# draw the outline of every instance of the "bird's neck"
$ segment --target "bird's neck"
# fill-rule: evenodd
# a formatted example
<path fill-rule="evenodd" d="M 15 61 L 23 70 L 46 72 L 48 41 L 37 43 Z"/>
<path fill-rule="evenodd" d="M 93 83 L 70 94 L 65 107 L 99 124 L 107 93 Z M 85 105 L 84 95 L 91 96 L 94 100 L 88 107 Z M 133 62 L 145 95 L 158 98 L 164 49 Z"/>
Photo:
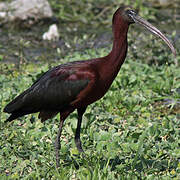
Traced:
<path fill-rule="evenodd" d="M 117 26 L 117 28 L 113 28 L 114 37 L 112 50 L 111 51 L 107 56 L 103 58 L 103 61 L 99 61 L 104 63 L 100 63 L 100 67 L 99 68 L 102 82 L 105 84 L 104 89 L 108 89 L 117 75 L 126 57 L 127 51 L 127 40 L 128 24 L 127 26 L 123 26 L 119 25 L 121 26 Z"/>
<path fill-rule="evenodd" d="M 111 51 L 108 56 L 108 63 L 115 72 L 115 68 L 118 72 L 125 59 L 127 52 L 127 45 L 128 47 L 127 40 L 127 34 L 129 25 L 125 23 L 123 25 L 122 23 L 120 24 L 118 23 L 113 26 L 113 33 L 114 37 L 112 50 Z"/>

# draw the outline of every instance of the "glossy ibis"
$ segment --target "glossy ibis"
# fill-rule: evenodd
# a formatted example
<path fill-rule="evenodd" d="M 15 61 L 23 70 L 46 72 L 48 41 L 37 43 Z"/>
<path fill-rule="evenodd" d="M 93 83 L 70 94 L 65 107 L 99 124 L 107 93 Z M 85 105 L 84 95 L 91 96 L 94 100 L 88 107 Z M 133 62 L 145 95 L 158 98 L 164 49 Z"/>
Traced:
<path fill-rule="evenodd" d="M 133 10 L 129 7 L 125 6 L 117 9 L 113 16 L 112 24 L 113 34 L 114 37 L 112 50 L 107 56 L 89 60 L 72 62 L 54 67 L 41 76 L 33 85 L 14 99 L 5 107 L 4 111 L 11 114 L 7 121 L 11 121 L 24 115 L 39 112 L 39 117 L 42 122 L 53 117 L 58 113 L 60 113 L 60 122 L 57 137 L 55 142 L 56 162 L 57 168 L 59 165 L 60 138 L 64 121 L 76 108 L 78 115 L 77 127 L 75 135 L 75 143 L 79 152 L 83 152 L 82 145 L 81 147 L 80 133 L 82 117 L 88 105 L 103 97 L 108 90 L 119 71 L 126 57 L 128 44 L 127 41 L 127 33 L 130 24 L 136 23 L 143 26 L 149 30 L 149 31 L 163 39 L 170 48 L 173 54 L 175 55 L 175 50 L 173 46 L 170 42 L 159 30 L 143 19 Z"/>

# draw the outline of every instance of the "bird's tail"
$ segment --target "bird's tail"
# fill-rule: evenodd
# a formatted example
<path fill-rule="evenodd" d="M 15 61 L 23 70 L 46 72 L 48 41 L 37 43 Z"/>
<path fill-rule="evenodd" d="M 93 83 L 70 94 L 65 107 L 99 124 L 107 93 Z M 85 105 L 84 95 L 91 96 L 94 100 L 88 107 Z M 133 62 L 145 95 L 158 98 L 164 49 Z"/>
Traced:
<path fill-rule="evenodd" d="M 21 117 L 27 114 L 29 114 L 37 112 L 38 111 L 36 111 L 32 109 L 27 109 L 29 110 L 22 108 L 24 107 L 21 107 L 17 108 L 19 102 L 12 102 L 14 101 L 11 102 L 5 107 L 3 111 L 12 115 L 8 116 L 10 117 L 4 122 L 10 122 L 15 119 L 19 117 Z"/>
<path fill-rule="evenodd" d="M 5 122 L 5 123 L 13 121 L 13 120 L 26 114 L 27 113 L 17 112 L 13 112 Z"/>

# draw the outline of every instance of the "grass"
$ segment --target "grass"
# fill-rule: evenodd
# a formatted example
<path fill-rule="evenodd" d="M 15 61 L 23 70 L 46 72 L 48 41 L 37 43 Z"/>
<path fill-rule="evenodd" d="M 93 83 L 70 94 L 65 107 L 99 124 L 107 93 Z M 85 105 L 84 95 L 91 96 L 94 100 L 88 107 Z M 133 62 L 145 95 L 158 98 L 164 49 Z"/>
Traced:
<path fill-rule="evenodd" d="M 10 123 L 4 123 L 9 114 L 3 113 L 3 109 L 8 102 L 31 85 L 41 73 L 58 64 L 76 60 L 87 59 L 103 56 L 109 52 L 109 48 L 87 50 L 84 52 L 71 52 L 62 57 L 58 52 L 56 57 L 60 57 L 58 63 L 47 62 L 51 56 L 43 55 L 39 64 L 27 63 L 26 58 L 23 53 L 23 49 L 28 48 L 28 43 L 19 40 L 18 46 L 20 50 L 16 57 L 21 60 L 18 65 L 3 63 L 4 56 L 0 55 L 0 135 L 0 179 L 73 179 L 103 179 L 134 179 L 173 179 L 177 180 L 180 179 L 180 120 L 180 108 L 178 104 L 180 95 L 177 91 L 180 87 L 179 83 L 180 75 L 180 69 L 178 64 L 180 59 L 180 51 L 178 50 L 175 61 L 161 42 L 147 36 L 134 30 L 130 29 L 129 38 L 129 51 L 128 56 L 117 77 L 107 94 L 99 101 L 89 106 L 83 118 L 83 122 L 81 132 L 81 137 L 84 149 L 86 153 L 83 155 L 78 154 L 74 141 L 74 136 L 77 120 L 76 112 L 70 115 L 66 121 L 63 129 L 60 168 L 56 170 L 55 163 L 55 155 L 53 143 L 56 136 L 59 123 L 59 116 L 42 123 L 37 118 L 38 114 L 34 114 L 22 117 Z M 49 1 L 57 17 L 66 29 L 62 37 L 67 43 L 71 40 L 67 39 L 67 32 L 72 33 L 74 28 L 78 30 L 84 30 L 82 34 L 87 36 L 86 41 L 92 37 L 85 32 L 88 29 L 110 28 L 111 24 L 112 13 L 124 1 L 118 0 L 102 1 L 94 1 L 88 0 L 79 2 L 74 0 L 70 1 L 62 1 L 61 5 L 58 0 Z M 128 0 L 125 4 L 130 4 L 135 8 L 139 8 L 142 16 L 149 20 L 157 20 L 155 17 L 157 10 L 144 5 L 146 1 L 135 0 L 137 1 Z M 83 41 L 83 37 L 77 40 Z M 134 37 L 138 37 L 135 42 Z"/>
<path fill-rule="evenodd" d="M 160 66 L 146 64 L 134 60 L 130 53 L 117 78 L 104 98 L 89 106 L 83 118 L 81 137 L 86 154 L 82 155 L 78 154 L 73 138 L 76 127 L 77 119 L 76 113 L 71 114 L 66 121 L 63 129 L 60 168 L 56 170 L 55 163 L 55 156 L 53 143 L 57 132 L 59 121 L 59 115 L 43 124 L 39 121 L 36 114 L 26 116 L 7 124 L 4 123 L 8 115 L 2 112 L 5 105 L 21 92 L 31 85 L 34 80 L 38 77 L 40 72 L 44 72 L 49 68 L 49 64 L 45 63 L 41 64 L 22 64 L 18 70 L 14 64 L 0 64 L 0 87 L 1 91 L 0 98 L 0 129 L 1 133 L 0 140 L 0 179 L 7 179 L 79 179 L 171 179 L 180 179 L 180 152 L 179 148 L 180 142 L 180 136 L 179 132 L 180 124 L 179 120 L 180 116 L 179 106 L 175 102 L 179 100 L 179 94 L 175 92 L 179 85 L 179 77 L 180 71 L 177 65 L 173 63 L 169 64 L 165 63 Z M 87 59 L 106 55 L 109 49 L 99 49 L 97 50 L 88 50 L 83 53 L 79 52 L 74 52 L 59 61 L 63 63 L 80 59 Z M 173 100 L 171 104 L 165 105 L 166 99 Z M 51 64 L 52 67 L 57 64 Z"/>

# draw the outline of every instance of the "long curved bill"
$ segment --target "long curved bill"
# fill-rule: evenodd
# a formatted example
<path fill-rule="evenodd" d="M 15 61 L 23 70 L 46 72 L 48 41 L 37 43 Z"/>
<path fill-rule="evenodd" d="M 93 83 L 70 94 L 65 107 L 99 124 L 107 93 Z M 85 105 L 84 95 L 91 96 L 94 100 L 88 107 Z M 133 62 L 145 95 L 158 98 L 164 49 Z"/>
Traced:
<path fill-rule="evenodd" d="M 132 17 L 135 23 L 137 23 L 143 26 L 151 32 L 161 38 L 169 47 L 174 55 L 175 57 L 176 55 L 176 51 L 174 47 L 171 43 L 165 36 L 162 32 L 148 22 L 136 14 L 137 15 L 135 15 Z"/>

